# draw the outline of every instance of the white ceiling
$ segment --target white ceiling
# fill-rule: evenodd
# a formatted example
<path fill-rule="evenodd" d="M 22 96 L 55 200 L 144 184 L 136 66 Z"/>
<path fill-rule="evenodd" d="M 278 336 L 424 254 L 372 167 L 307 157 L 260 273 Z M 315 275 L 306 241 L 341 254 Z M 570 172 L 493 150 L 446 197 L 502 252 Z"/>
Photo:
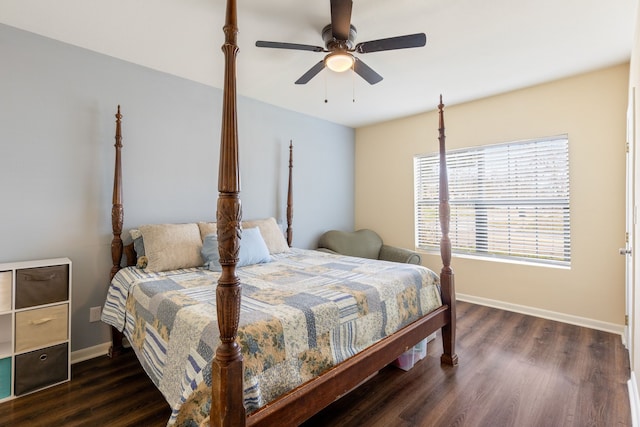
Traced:
<path fill-rule="evenodd" d="M 354 0 L 352 23 L 358 30 L 357 42 L 420 32 L 427 33 L 426 47 L 358 55 L 362 60 L 385 78 L 373 87 L 351 72 L 338 74 L 325 70 L 304 86 L 293 82 L 323 57 L 322 53 L 254 47 L 256 40 L 279 41 L 323 46 L 320 30 L 330 22 L 329 0 L 238 0 L 238 94 L 285 108 L 353 127 L 359 126 L 434 109 L 442 92 L 446 104 L 452 105 L 628 61 L 631 48 L 638 0 Z M 0 22 L 148 67 L 220 88 L 223 80 L 224 57 L 222 53 L 225 0 L 0 0 Z"/>

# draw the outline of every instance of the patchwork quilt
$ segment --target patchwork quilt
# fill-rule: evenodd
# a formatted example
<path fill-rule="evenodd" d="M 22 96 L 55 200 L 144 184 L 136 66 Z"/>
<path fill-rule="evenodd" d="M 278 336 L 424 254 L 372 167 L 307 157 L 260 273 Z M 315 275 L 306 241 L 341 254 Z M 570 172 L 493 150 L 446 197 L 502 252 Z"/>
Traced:
<path fill-rule="evenodd" d="M 441 305 L 438 276 L 429 269 L 419 266 L 335 255 L 311 250 L 293 249 L 286 253 L 274 255 L 272 262 L 238 268 L 237 273 L 242 284 L 242 299 L 238 339 L 244 357 L 244 397 L 248 414 L 433 310 Z M 102 320 L 121 330 L 130 342 L 146 372 L 165 397 L 173 411 L 168 425 L 196 425 L 209 414 L 211 383 L 210 362 L 219 343 L 215 291 L 220 273 L 198 268 L 152 273 L 130 266 L 119 271 L 112 281 L 103 311 Z"/>

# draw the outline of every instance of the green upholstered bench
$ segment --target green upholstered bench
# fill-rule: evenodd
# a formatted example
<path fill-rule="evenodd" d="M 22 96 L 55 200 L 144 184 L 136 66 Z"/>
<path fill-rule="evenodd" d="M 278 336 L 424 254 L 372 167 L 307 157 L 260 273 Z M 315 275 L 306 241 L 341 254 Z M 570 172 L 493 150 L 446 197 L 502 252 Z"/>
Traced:
<path fill-rule="evenodd" d="M 380 236 L 374 231 L 367 229 L 363 229 L 352 232 L 347 232 L 335 230 L 330 230 L 321 235 L 318 242 L 318 250 L 326 252 L 358 257 L 383 260 L 403 263 L 420 264 L 421 260 L 420 254 L 412 250 L 397 247 L 384 244 Z"/>

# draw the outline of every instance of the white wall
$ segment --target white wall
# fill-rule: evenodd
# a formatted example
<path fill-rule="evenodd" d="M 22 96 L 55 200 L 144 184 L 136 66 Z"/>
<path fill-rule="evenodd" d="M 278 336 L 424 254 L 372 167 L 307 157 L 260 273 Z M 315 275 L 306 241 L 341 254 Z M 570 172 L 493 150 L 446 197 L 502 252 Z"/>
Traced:
<path fill-rule="evenodd" d="M 146 223 L 198 221 L 215 219 L 222 91 L 0 24 L 0 262 L 68 256 L 73 262 L 72 348 L 73 352 L 109 341 L 109 329 L 101 323 L 89 323 L 89 307 L 103 305 L 110 269 L 111 213 L 116 105 L 123 105 L 123 165 L 125 229 Z M 241 97 L 238 111 L 243 212 L 245 220 L 273 216 L 282 221 L 285 217 L 289 140 L 294 142 L 294 247 L 315 247 L 316 238 L 328 228 L 353 228 L 354 165 L 354 130 Z"/>
<path fill-rule="evenodd" d="M 629 64 L 616 66 L 464 104 L 446 106 L 445 120 L 448 149 L 568 134 L 570 158 L 571 269 L 563 269 L 454 257 L 452 263 L 456 276 L 457 293 L 473 300 L 617 332 L 621 332 L 624 322 L 624 258 L 617 254 L 625 239 L 625 124 Z M 414 247 L 413 155 L 437 152 L 438 123 L 436 111 L 356 129 L 356 228 L 373 228 L 390 244 Z M 423 263 L 439 272 L 441 264 L 439 254 L 424 254 Z"/>

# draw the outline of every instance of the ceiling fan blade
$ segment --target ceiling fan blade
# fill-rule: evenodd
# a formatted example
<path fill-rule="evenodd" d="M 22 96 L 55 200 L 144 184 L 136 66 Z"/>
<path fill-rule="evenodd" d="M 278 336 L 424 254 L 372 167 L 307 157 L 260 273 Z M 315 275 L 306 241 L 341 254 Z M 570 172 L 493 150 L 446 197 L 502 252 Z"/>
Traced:
<path fill-rule="evenodd" d="M 350 32 L 352 8 L 353 3 L 352 0 L 331 0 L 330 7 L 331 5 L 331 22 L 333 37 L 339 40 L 348 40 Z"/>
<path fill-rule="evenodd" d="M 322 52 L 326 50 L 322 47 L 309 45 L 292 43 L 277 42 L 265 41 L 256 41 L 256 47 L 276 48 L 285 49 L 302 50 L 318 52 Z"/>
<path fill-rule="evenodd" d="M 371 68 L 359 59 L 354 57 L 355 60 L 353 68 L 355 72 L 372 85 L 377 83 L 384 79 L 381 76 Z"/>
<path fill-rule="evenodd" d="M 416 33 L 418 34 L 413 34 L 363 42 L 356 45 L 355 50 L 360 53 L 366 53 L 399 49 L 419 47 L 425 46 L 426 42 L 426 35 L 423 33 Z"/>
<path fill-rule="evenodd" d="M 295 82 L 295 84 L 305 84 L 307 83 L 315 76 L 321 71 L 325 68 L 324 60 L 321 60 L 315 65 L 310 69 Z"/>

